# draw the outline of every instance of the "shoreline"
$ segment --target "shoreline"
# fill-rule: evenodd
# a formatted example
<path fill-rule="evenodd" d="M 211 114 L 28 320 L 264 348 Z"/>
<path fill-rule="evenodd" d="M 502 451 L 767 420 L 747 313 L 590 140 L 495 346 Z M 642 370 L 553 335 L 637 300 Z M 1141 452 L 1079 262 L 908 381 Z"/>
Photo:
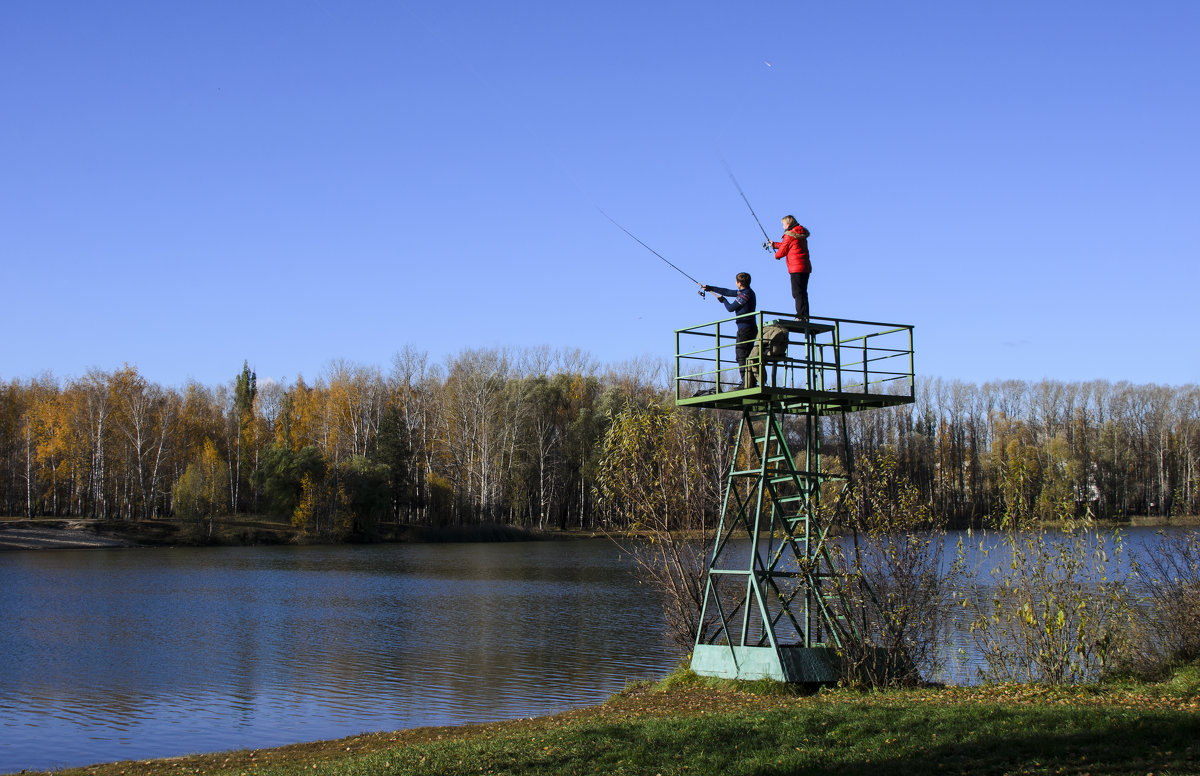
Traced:
<path fill-rule="evenodd" d="M 62 549 L 109 549 L 134 547 L 138 544 L 122 539 L 102 536 L 77 521 L 70 521 L 61 526 L 20 526 L 14 527 L 0 526 L 0 551 Z"/>
<path fill-rule="evenodd" d="M 1160 680 L 1122 680 L 1071 686 L 994 684 L 978 687 L 940 686 L 872 691 L 850 688 L 801 689 L 777 683 L 712 680 L 681 670 L 660 681 L 634 684 L 605 703 L 544 716 L 461 726 L 413 728 L 259 749 L 245 749 L 157 759 L 110 762 L 55 770 L 64 776 L 164 776 L 181 773 L 259 773 L 268 776 L 355 773 L 425 774 L 436 773 L 645 773 L 649 774 L 804 773 L 878 774 L 883 773 L 1193 773 L 1199 758 L 1200 667 L 1187 663 Z"/>
<path fill-rule="evenodd" d="M 380 526 L 380 536 L 373 541 L 350 539 L 340 541 L 305 537 L 289 524 L 254 516 L 242 518 L 217 518 L 211 536 L 196 524 L 173 520 L 117 521 L 53 518 L 0 518 L 0 552 L 14 551 L 78 549 L 142 549 L 160 547 L 375 544 L 568 540 L 601 537 L 600 533 L 575 530 L 541 531 L 494 524 L 437 527 L 409 525 Z"/>
<path fill-rule="evenodd" d="M 197 524 L 169 519 L 134 521 L 112 521 L 78 518 L 0 518 L 0 552 L 13 551 L 79 549 L 123 549 L 165 547 L 379 544 L 464 542 L 557 541 L 605 537 L 636 538 L 639 533 L 587 531 L 578 529 L 541 530 L 495 524 L 432 527 L 419 525 L 395 524 L 380 526 L 380 535 L 371 540 L 353 537 L 343 540 L 307 537 L 287 523 L 258 516 L 217 518 L 211 536 Z M 1124 522 L 1106 521 L 1095 525 L 1102 529 L 1188 527 L 1200 527 L 1200 516 L 1182 516 L 1174 518 L 1135 516 Z"/>

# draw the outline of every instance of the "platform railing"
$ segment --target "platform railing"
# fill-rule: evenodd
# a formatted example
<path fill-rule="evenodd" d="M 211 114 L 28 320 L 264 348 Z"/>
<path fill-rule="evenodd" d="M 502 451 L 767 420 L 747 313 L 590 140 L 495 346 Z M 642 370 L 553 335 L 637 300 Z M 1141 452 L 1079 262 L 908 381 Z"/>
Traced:
<path fill-rule="evenodd" d="M 914 386 L 913 326 L 847 319 L 813 317 L 802 324 L 789 313 L 761 311 L 747 314 L 754 317 L 758 333 L 753 341 L 739 342 L 737 332 L 738 315 L 676 330 L 675 386 L 677 403 L 702 403 L 710 397 L 727 398 L 785 394 L 859 395 L 912 401 Z M 777 332 L 777 326 L 787 330 L 785 354 L 781 355 L 760 343 L 765 331 Z M 738 344 L 758 345 L 743 371 L 738 368 L 735 350 Z"/>

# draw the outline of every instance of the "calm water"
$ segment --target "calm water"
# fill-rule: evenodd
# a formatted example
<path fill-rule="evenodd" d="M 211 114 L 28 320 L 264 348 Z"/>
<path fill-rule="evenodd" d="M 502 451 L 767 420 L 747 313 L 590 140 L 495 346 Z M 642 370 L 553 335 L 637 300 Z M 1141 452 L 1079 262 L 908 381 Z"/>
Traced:
<path fill-rule="evenodd" d="M 10 552 L 0 556 L 0 773 L 209 751 L 265 747 L 374 731 L 533 716 L 603 701 L 632 679 L 664 675 L 678 659 L 662 641 L 659 601 L 634 581 L 631 567 L 608 540 L 544 543 Z"/>
<path fill-rule="evenodd" d="M 679 660 L 661 640 L 662 616 L 658 599 L 635 581 L 631 564 L 606 540 L 543 543 L 9 552 L 0 554 L 0 773 L 241 748 L 258 748 L 374 731 L 533 716 L 601 702 L 633 679 L 662 676 Z M 946 680 L 971 681 L 978 663 L 963 622 L 946 636 Z M 982 580 L 1005 553 L 977 549 L 996 540 L 978 533 L 948 537 L 947 562 L 962 536 Z M 1149 528 L 1124 532 L 1128 552 L 1143 550 L 1155 535 Z"/>

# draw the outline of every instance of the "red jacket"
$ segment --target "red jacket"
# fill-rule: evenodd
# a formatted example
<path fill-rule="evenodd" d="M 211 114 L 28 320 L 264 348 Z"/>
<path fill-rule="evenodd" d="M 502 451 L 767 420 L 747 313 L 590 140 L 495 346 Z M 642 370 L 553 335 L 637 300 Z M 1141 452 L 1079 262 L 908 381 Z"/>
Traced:
<path fill-rule="evenodd" d="M 811 265 L 807 240 L 810 233 L 806 228 L 798 224 L 784 233 L 782 241 L 771 243 L 776 250 L 775 255 L 777 259 L 786 257 L 788 273 L 806 273 L 811 272 Z"/>

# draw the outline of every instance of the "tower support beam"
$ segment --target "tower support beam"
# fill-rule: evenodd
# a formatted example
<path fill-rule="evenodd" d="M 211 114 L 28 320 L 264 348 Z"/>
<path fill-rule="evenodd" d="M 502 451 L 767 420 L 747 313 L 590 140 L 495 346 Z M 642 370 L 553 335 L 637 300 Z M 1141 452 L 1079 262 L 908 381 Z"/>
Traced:
<path fill-rule="evenodd" d="M 802 683 L 835 681 L 839 676 L 838 653 L 845 640 L 857 637 L 836 598 L 853 580 L 839 567 L 830 546 L 830 518 L 842 505 L 849 481 L 851 462 L 846 412 L 913 402 L 912 327 L 830 319 L 762 321 L 758 322 L 763 342 L 742 369 L 758 379 L 738 381 L 736 388 L 727 389 L 723 377 L 733 354 L 723 354 L 722 321 L 677 331 L 677 405 L 740 412 L 733 464 L 726 481 L 720 521 L 707 569 L 700 623 L 713 622 L 698 634 L 691 661 L 692 670 L 704 675 L 743 679 L 767 678 Z M 840 467 L 823 460 L 824 422 L 831 417 L 841 420 Z M 690 347 L 696 338 L 706 338 L 712 349 Z M 845 337 L 846 331 L 865 326 L 869 330 Z M 900 366 L 890 371 L 882 362 Z"/>

